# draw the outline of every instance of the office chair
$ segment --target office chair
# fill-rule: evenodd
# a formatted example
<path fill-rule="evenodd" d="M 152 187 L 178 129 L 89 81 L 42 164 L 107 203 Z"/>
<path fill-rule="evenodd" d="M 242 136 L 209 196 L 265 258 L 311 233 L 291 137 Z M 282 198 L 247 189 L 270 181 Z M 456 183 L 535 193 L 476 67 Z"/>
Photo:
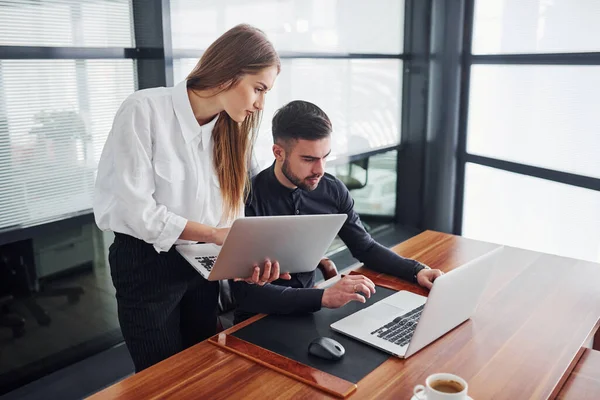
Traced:
<path fill-rule="evenodd" d="M 13 304 L 14 298 L 8 294 L 7 296 L 0 297 L 0 327 L 4 328 L 8 328 L 12 330 L 13 336 L 14 338 L 18 338 L 23 336 L 25 332 L 25 319 L 15 313 L 11 313 L 9 307 L 12 302 Z"/>
<path fill-rule="evenodd" d="M 337 174 L 337 178 L 341 180 L 350 191 L 352 190 L 364 188 L 368 183 L 368 179 L 369 157 L 366 157 L 359 160 L 351 161 L 348 165 L 347 174 Z M 362 169 L 365 173 L 365 177 L 364 181 L 359 180 L 353 173 L 353 169 L 357 167 Z"/>
<path fill-rule="evenodd" d="M 368 184 L 369 160 L 369 156 L 361 159 L 349 162 L 347 166 L 347 174 L 336 174 L 337 177 L 347 188 L 350 191 L 363 188 Z M 359 168 L 364 170 L 364 181 L 359 180 L 353 173 L 353 168 Z M 361 220 L 362 224 L 368 232 L 371 231 L 371 227 L 368 224 Z"/>
<path fill-rule="evenodd" d="M 8 283 L 12 297 L 17 301 L 21 302 L 28 310 L 40 326 L 48 326 L 51 322 L 51 318 L 43 308 L 36 300 L 41 297 L 50 297 L 65 296 L 69 304 L 74 304 L 78 302 L 80 297 L 84 292 L 83 288 L 79 287 L 74 287 L 50 289 L 41 288 L 40 290 L 35 290 L 36 284 L 35 269 L 33 263 L 33 251 L 31 245 L 31 241 L 21 241 L 2 246 L 0 248 L 0 268 L 8 277 Z"/>
<path fill-rule="evenodd" d="M 318 267 L 322 273 L 325 281 L 326 280 L 336 277 L 338 273 L 337 268 L 334 262 L 328 258 L 323 258 L 320 262 L 318 266 Z"/>
<path fill-rule="evenodd" d="M 218 333 L 233 326 L 233 312 L 236 306 L 236 303 L 227 280 L 219 281 L 219 292 L 217 326 L 217 333 Z M 323 275 L 325 280 L 329 279 L 337 275 L 338 272 L 334 262 L 327 258 L 323 258 L 320 262 L 318 266 Z"/>

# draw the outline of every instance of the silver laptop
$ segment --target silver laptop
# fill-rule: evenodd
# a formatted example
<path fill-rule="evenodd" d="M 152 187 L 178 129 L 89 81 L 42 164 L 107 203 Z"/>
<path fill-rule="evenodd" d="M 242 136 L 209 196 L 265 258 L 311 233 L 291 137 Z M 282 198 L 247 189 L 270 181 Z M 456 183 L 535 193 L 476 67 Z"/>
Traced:
<path fill-rule="evenodd" d="M 428 297 L 421 296 L 407 291 L 400 291 L 331 325 L 332 329 L 402 358 L 407 358 L 465 321 L 473 315 L 493 269 L 504 247 L 500 247 L 461 266 L 437 278 Z"/>
<path fill-rule="evenodd" d="M 257 264 L 262 268 L 266 259 L 279 262 L 282 273 L 296 273 L 313 271 L 325 253 L 347 218 L 347 214 L 325 214 L 319 215 L 252 217 L 238 219 L 233 223 L 222 247 L 212 244 L 176 245 L 177 251 L 205 278 L 212 281 L 226 279 L 251 277 L 253 265 Z"/>

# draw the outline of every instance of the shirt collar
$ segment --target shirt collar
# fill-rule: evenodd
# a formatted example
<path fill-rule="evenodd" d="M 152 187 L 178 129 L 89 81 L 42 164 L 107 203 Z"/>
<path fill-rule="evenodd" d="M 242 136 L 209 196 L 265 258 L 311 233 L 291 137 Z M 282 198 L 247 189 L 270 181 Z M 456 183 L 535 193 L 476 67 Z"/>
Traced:
<path fill-rule="evenodd" d="M 282 184 L 277 178 L 275 174 L 275 166 L 276 162 L 274 162 L 269 169 L 268 174 L 269 187 L 278 192 L 285 194 L 290 194 L 302 191 L 297 187 L 293 189 L 287 187 Z"/>
<path fill-rule="evenodd" d="M 194 140 L 197 136 L 201 134 L 201 146 L 203 150 L 206 150 L 211 140 L 212 132 L 218 118 L 218 115 L 207 123 L 201 126 L 195 118 L 189 99 L 187 91 L 187 81 L 183 80 L 173 88 L 173 107 L 176 115 L 181 127 L 183 136 L 186 144 Z"/>
<path fill-rule="evenodd" d="M 208 150 L 209 148 L 209 143 L 211 142 L 212 138 L 212 132 L 215 125 L 219 117 L 218 113 L 213 119 L 205 124 L 200 126 L 202 138 L 201 140 L 201 144 L 202 150 Z"/>

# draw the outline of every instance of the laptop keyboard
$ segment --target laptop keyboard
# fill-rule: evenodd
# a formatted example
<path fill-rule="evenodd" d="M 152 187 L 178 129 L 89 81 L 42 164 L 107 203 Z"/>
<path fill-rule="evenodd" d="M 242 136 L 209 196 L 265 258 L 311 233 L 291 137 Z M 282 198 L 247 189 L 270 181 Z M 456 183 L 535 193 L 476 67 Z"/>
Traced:
<path fill-rule="evenodd" d="M 197 256 L 199 257 L 195 257 L 196 261 L 201 264 L 204 268 L 210 272 L 217 258 L 217 256 Z"/>
<path fill-rule="evenodd" d="M 418 321 L 425 305 L 423 305 L 403 315 L 398 317 L 374 331 L 370 333 L 389 342 L 402 346 L 406 345 L 409 342 L 413 335 Z"/>

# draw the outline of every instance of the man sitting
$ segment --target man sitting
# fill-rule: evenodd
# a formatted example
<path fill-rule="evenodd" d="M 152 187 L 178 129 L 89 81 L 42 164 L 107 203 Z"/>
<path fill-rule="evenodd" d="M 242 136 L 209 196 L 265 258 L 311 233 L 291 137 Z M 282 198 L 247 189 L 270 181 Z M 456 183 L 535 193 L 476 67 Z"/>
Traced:
<path fill-rule="evenodd" d="M 416 282 L 429 289 L 436 278 L 442 274 L 440 270 L 433 270 L 418 261 L 402 257 L 376 242 L 365 230 L 358 215 L 354 210 L 354 202 L 344 184 L 333 176 L 324 172 L 326 159 L 330 152 L 330 138 L 332 126 L 328 116 L 316 105 L 303 101 L 293 101 L 277 111 L 272 122 L 274 164 L 253 177 L 251 192 L 246 205 L 246 216 L 265 216 L 345 213 L 348 217 L 338 234 L 353 256 L 375 271 L 393 275 L 411 282 Z M 352 301 L 365 302 L 375 290 L 374 282 L 361 275 L 348 275 L 327 289 L 314 289 L 315 272 L 291 274 L 291 280 L 280 279 L 264 286 L 252 285 L 242 282 L 230 282 L 238 307 L 235 312 L 235 324 L 257 313 L 281 314 L 318 311 L 323 307 L 338 308 Z"/>

